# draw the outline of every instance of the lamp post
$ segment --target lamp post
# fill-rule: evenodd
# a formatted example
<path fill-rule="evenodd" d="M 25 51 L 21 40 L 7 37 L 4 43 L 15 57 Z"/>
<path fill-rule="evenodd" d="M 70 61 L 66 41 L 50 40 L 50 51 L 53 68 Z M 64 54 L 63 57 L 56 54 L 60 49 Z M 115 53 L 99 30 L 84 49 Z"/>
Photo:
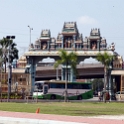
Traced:
<path fill-rule="evenodd" d="M 8 96 L 7 101 L 9 102 L 11 90 L 11 86 L 12 74 L 12 69 L 10 61 L 11 50 L 11 46 L 10 41 L 11 40 L 15 39 L 15 36 L 6 36 L 6 40 L 7 38 L 9 40 L 9 44 L 8 55 Z"/>
<path fill-rule="evenodd" d="M 33 30 L 33 28 L 31 28 L 28 24 L 30 36 L 30 41 L 29 46 L 31 43 L 31 30 Z"/>

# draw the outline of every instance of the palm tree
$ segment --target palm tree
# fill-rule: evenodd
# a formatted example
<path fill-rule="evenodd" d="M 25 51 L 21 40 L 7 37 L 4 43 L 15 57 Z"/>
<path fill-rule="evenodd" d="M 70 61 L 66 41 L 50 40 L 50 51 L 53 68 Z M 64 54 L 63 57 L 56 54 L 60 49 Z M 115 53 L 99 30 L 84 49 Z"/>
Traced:
<path fill-rule="evenodd" d="M 61 64 L 65 66 L 66 67 L 65 70 L 65 76 L 66 76 L 65 80 L 66 78 L 65 83 L 65 99 L 64 97 L 66 103 L 67 100 L 67 90 L 68 76 L 68 66 L 72 66 L 71 67 L 73 70 L 75 75 L 76 73 L 76 69 L 77 61 L 77 57 L 76 53 L 73 52 L 69 53 L 68 54 L 65 50 L 61 50 L 60 49 L 59 54 L 60 59 L 55 62 L 54 67 L 56 68 Z"/>
<path fill-rule="evenodd" d="M 0 58 L 0 91 L 1 103 L 2 101 L 2 66 L 3 60 L 4 59 Z M 1 57 L 1 52 L 0 55 Z"/>
<path fill-rule="evenodd" d="M 14 40 L 9 40 L 5 38 L 4 37 L 1 41 L 0 39 L 0 47 L 1 45 L 0 51 L 0 53 L 1 57 L 4 59 L 5 71 L 6 74 L 6 64 L 8 61 L 8 57 L 11 58 L 10 59 L 10 63 L 12 63 L 14 59 L 18 59 L 18 49 L 16 47 L 17 45 L 12 41 Z M 10 52 L 10 53 L 10 55 L 8 56 L 8 51 L 9 53 Z M 9 50 L 9 46 L 10 46 L 10 50 L 10 51 L 9 52 Z"/>
<path fill-rule="evenodd" d="M 4 81 L 6 81 L 5 77 L 6 73 L 6 65 L 9 59 L 9 63 L 12 63 L 14 59 L 18 59 L 18 49 L 16 48 L 16 44 L 12 41 L 14 40 L 9 40 L 5 38 L 4 37 L 1 41 L 0 39 L 0 54 L 1 58 L 3 58 L 4 72 Z M 11 89 L 11 86 L 10 87 Z M 11 90 L 10 91 L 11 93 Z"/>
<path fill-rule="evenodd" d="M 2 52 L 2 46 L 0 46 L 0 92 L 1 96 L 0 94 L 1 100 L 2 103 L 2 67 L 3 63 Z"/>
<path fill-rule="evenodd" d="M 112 61 L 113 61 L 114 57 L 114 55 L 111 55 L 106 52 L 105 51 L 102 55 L 102 53 L 99 53 L 98 52 L 97 57 L 96 59 L 104 65 L 104 89 L 106 92 L 106 86 L 108 82 L 107 81 L 107 72 Z M 104 93 L 104 102 L 106 102 L 106 97 Z"/>

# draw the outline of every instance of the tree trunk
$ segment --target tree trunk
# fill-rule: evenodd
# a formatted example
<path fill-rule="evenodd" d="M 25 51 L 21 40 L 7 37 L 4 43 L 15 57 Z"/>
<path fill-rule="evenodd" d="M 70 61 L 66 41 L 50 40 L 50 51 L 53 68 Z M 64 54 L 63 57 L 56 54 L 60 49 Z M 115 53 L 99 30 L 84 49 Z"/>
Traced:
<path fill-rule="evenodd" d="M 6 72 L 6 61 L 5 63 L 5 74 Z"/>
<path fill-rule="evenodd" d="M 6 62 L 4 61 L 4 65 L 5 65 L 5 67 L 4 67 L 4 81 L 6 80 Z M 5 83 L 5 82 L 4 82 Z"/>
<path fill-rule="evenodd" d="M 106 104 L 106 90 L 107 78 L 107 69 L 105 65 L 104 67 L 104 84 L 103 95 L 103 99 Z"/>
<path fill-rule="evenodd" d="M 1 100 L 2 103 L 2 64 L 0 65 L 1 75 L 1 83 L 0 86 L 1 84 L 0 88 Z"/>
<path fill-rule="evenodd" d="M 66 64 L 66 67 L 65 72 L 66 70 L 65 76 L 66 74 L 65 83 L 65 96 L 64 101 L 67 102 L 67 93 L 68 95 L 67 90 L 67 85 L 68 81 L 67 77 L 68 79 L 67 73 L 68 75 L 67 70 L 68 72 L 67 66 Z"/>

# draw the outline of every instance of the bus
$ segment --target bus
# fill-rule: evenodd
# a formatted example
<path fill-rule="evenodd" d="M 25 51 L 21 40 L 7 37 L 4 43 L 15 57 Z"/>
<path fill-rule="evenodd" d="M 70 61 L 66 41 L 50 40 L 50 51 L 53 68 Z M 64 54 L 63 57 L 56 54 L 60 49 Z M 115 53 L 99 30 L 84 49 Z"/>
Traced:
<path fill-rule="evenodd" d="M 57 80 L 51 80 L 47 81 L 36 81 L 35 84 L 33 94 L 33 98 L 44 99 L 64 99 L 65 93 L 65 81 Z M 75 100 L 88 99 L 93 98 L 92 84 L 87 82 L 88 83 L 82 82 L 68 82 L 67 85 L 67 99 L 70 100 Z"/>

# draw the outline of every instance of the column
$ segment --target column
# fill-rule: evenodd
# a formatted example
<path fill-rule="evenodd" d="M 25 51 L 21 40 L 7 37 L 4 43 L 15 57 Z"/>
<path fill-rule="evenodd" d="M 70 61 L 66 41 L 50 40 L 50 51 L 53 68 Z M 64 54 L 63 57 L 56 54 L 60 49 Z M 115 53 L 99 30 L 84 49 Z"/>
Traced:
<path fill-rule="evenodd" d="M 87 44 L 87 50 L 92 50 L 91 42 L 93 42 L 89 40 L 91 39 L 88 39 Z"/>
<path fill-rule="evenodd" d="M 76 75 L 75 77 L 73 69 L 70 69 L 71 81 L 74 82 L 76 81 Z"/>
<path fill-rule="evenodd" d="M 111 100 L 115 100 L 114 88 L 115 88 L 114 84 L 115 80 L 113 76 L 111 76 Z"/>
<path fill-rule="evenodd" d="M 47 50 L 50 50 L 50 41 L 47 41 Z"/>
<path fill-rule="evenodd" d="M 64 74 L 63 65 L 61 68 L 61 80 L 64 80 Z"/>
<path fill-rule="evenodd" d="M 62 41 L 62 45 L 61 47 L 63 50 L 64 46 L 64 39 L 62 35 L 61 39 Z"/>
<path fill-rule="evenodd" d="M 99 49 L 100 47 L 100 42 L 101 41 L 97 40 L 97 50 L 101 50 Z"/>
<path fill-rule="evenodd" d="M 76 35 L 73 35 L 73 42 L 74 40 L 73 48 L 75 48 L 75 45 Z"/>
<path fill-rule="evenodd" d="M 31 77 L 30 76 L 31 82 L 30 80 L 31 91 L 31 95 L 33 93 L 35 80 L 36 66 L 35 59 L 33 57 L 28 59 L 30 59 L 30 66 L 31 64 L 30 71 L 30 75 Z"/>

